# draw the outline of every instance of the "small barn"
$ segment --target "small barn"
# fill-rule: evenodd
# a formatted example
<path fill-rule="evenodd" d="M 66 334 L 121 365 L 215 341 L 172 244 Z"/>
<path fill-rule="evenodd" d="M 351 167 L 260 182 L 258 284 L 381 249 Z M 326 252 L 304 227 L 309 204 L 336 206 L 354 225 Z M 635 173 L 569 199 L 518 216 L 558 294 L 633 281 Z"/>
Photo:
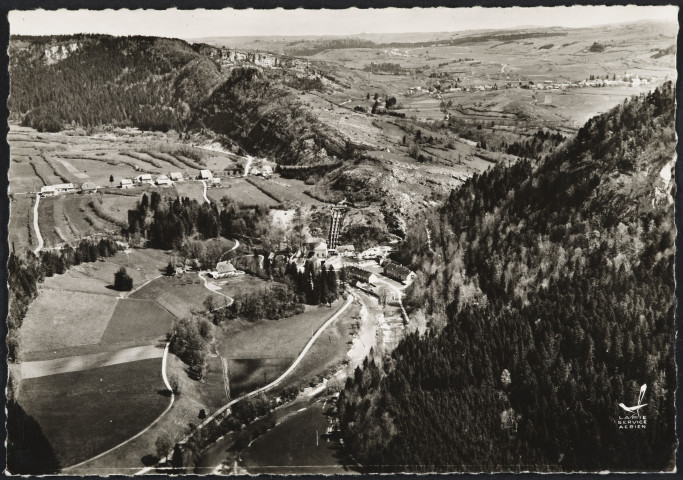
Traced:
<path fill-rule="evenodd" d="M 200 173 L 200 179 L 205 180 L 209 180 L 213 178 L 213 175 L 211 171 L 209 170 L 201 170 Z"/>
<path fill-rule="evenodd" d="M 179 181 L 183 181 L 183 176 L 181 172 L 171 172 L 170 174 L 170 178 L 171 180 L 176 182 Z"/>
<path fill-rule="evenodd" d="M 120 180 L 120 188 L 124 189 L 128 189 L 133 187 L 133 181 L 130 179 L 124 178 Z"/>

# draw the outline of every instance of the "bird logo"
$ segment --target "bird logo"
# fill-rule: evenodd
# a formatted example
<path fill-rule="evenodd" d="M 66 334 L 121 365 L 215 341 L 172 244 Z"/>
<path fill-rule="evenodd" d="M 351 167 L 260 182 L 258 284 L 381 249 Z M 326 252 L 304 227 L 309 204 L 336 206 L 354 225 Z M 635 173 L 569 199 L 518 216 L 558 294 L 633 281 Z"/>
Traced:
<path fill-rule="evenodd" d="M 624 410 L 629 413 L 637 413 L 640 418 L 640 409 L 648 404 L 641 404 L 644 397 L 646 391 L 647 385 L 643 384 L 640 389 L 640 392 L 638 400 L 638 404 L 636 406 L 626 407 L 623 403 L 619 403 L 619 406 Z"/>

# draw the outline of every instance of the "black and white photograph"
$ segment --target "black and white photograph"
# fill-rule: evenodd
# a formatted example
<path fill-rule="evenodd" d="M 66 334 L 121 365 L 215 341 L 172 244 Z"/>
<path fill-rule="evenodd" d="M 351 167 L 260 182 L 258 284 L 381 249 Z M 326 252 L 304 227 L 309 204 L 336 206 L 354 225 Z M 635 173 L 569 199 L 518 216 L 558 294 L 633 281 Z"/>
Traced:
<path fill-rule="evenodd" d="M 551 6 L 303 9 L 42 9 L 9 11 L 8 159 L 2 161 L 8 178 L 7 299 L 6 473 L 16 475 L 365 475 L 377 473 L 676 472 L 675 254 L 677 5 Z"/>

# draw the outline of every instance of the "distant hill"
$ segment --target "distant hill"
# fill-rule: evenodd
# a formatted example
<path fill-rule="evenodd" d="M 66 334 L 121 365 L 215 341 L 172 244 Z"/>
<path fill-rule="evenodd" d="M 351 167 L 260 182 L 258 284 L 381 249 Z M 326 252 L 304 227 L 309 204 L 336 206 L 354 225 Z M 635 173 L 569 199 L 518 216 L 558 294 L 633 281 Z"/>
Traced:
<path fill-rule="evenodd" d="M 292 89 L 285 86 L 286 81 L 304 83 L 308 80 L 291 76 L 283 80 L 271 78 L 258 64 L 261 55 L 242 54 L 226 59 L 221 58 L 225 53 L 203 44 L 191 45 L 182 40 L 147 37 L 115 37 L 99 35 L 79 35 L 67 37 L 12 37 L 10 44 L 11 97 L 8 101 L 12 120 L 42 131 L 58 131 L 72 126 L 97 127 L 108 125 L 162 131 L 174 130 L 182 134 L 202 133 L 237 144 L 253 153 L 272 156 L 280 163 L 291 164 L 305 161 L 322 147 L 331 155 L 345 156 L 347 142 L 331 128 L 320 126 L 318 121 L 300 105 Z M 303 142 L 314 138 L 314 145 L 309 148 Z M 229 68 L 223 68 L 223 61 L 229 62 Z"/>
<path fill-rule="evenodd" d="M 520 161 L 510 166 L 501 164 L 455 189 L 443 206 L 411 224 L 397 259 L 419 272 L 408 294 L 409 315 L 426 315 L 433 327 L 427 335 L 410 334 L 388 357 L 369 358 L 348 382 L 338 401 L 342 433 L 354 457 L 370 471 L 657 471 L 673 469 L 676 441 L 674 432 L 676 373 L 673 354 L 674 298 L 673 268 L 675 231 L 673 222 L 674 92 L 670 81 L 651 93 L 640 95 L 587 122 L 574 137 L 540 162 Z M 618 404 L 635 405 L 642 385 L 646 385 L 646 429 L 619 429 L 620 419 L 627 415 Z"/>

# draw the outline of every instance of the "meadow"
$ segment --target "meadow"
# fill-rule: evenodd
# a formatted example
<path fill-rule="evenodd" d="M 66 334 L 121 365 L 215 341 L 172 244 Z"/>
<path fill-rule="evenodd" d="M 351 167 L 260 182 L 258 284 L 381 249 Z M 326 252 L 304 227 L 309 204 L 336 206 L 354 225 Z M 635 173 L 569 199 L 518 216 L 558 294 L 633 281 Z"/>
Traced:
<path fill-rule="evenodd" d="M 18 398 L 25 410 L 40 423 L 42 431 L 54 450 L 60 465 L 64 467 L 75 464 L 110 448 L 138 432 L 158 416 L 168 405 L 169 399 L 161 375 L 161 359 L 157 358 L 81 371 L 28 379 L 22 381 Z"/>

